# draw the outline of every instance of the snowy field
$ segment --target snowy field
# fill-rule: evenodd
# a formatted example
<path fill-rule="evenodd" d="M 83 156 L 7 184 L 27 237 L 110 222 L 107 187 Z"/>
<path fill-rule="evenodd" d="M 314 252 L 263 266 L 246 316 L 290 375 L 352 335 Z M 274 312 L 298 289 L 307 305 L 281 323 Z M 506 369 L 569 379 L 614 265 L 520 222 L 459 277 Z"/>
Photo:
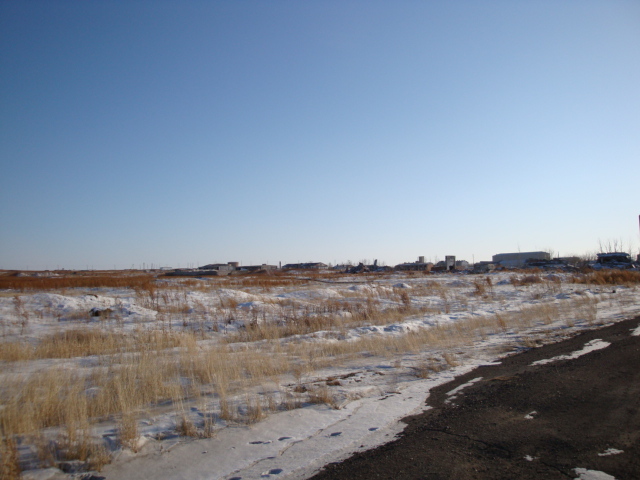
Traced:
<path fill-rule="evenodd" d="M 392 439 L 402 428 L 399 418 L 422 411 L 429 389 L 470 370 L 519 351 L 562 339 L 576 332 L 640 315 L 640 290 L 637 283 L 610 285 L 588 276 L 564 273 L 494 273 L 487 275 L 440 274 L 428 275 L 414 273 L 361 276 L 269 276 L 190 278 L 160 277 L 121 287 L 68 287 L 37 290 L 0 290 L 0 415 L 3 437 L 1 455 L 3 472 L 35 479 L 81 477 L 92 471 L 105 478 L 208 479 L 304 479 L 326 464 Z"/>

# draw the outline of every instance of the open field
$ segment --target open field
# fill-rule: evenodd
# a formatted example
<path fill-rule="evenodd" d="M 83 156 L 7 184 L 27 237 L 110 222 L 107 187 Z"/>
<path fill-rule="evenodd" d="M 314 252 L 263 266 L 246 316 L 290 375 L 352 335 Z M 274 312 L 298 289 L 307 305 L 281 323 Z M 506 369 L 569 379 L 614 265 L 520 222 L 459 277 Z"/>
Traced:
<path fill-rule="evenodd" d="M 45 277 L 0 275 L 0 387 L 1 465 L 3 478 L 17 478 L 20 472 L 69 473 L 100 470 L 110 463 L 172 449 L 196 439 L 224 438 L 231 426 L 245 428 L 286 412 L 346 412 L 358 402 L 389 396 L 446 376 L 466 366 L 559 339 L 579 330 L 616 321 L 640 313 L 640 272 L 603 271 L 583 274 L 551 273 L 496 273 L 485 275 L 370 274 L 356 277 L 338 274 L 290 275 L 253 275 L 183 279 L 133 271 L 60 273 Z M 235 463 L 217 474 L 220 479 L 240 470 Z"/>

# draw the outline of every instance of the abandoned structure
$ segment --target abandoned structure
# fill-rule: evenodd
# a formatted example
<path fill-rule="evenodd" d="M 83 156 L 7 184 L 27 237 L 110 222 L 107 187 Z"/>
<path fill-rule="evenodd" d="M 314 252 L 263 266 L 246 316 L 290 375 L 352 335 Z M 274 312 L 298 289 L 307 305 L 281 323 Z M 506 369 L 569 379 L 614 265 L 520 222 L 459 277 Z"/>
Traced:
<path fill-rule="evenodd" d="M 414 262 L 408 262 L 396 265 L 393 269 L 400 271 L 417 271 L 430 272 L 434 265 L 430 262 L 425 262 L 425 256 L 419 256 L 418 261 Z"/>
<path fill-rule="evenodd" d="M 534 268 L 546 270 L 555 270 L 574 271 L 578 268 L 572 265 L 571 265 L 566 261 L 560 258 L 556 258 L 549 260 L 542 260 L 530 259 L 525 263 L 524 268 Z"/>
<path fill-rule="evenodd" d="M 358 273 L 367 273 L 371 271 L 368 266 L 364 265 L 365 264 L 361 262 L 356 266 L 349 266 L 345 269 L 345 273 L 357 274 Z"/>
<path fill-rule="evenodd" d="M 456 256 L 446 256 L 444 261 L 440 261 L 435 264 L 432 269 L 433 272 L 449 272 L 469 270 L 471 269 L 470 263 L 465 260 L 456 260 Z"/>
<path fill-rule="evenodd" d="M 235 265 L 234 267 L 233 262 L 230 262 L 226 264 L 211 264 L 199 267 L 197 270 L 202 271 L 216 271 L 218 275 L 224 275 L 229 273 L 235 270 Z"/>
<path fill-rule="evenodd" d="M 261 265 L 257 265 L 243 266 L 239 267 L 235 270 L 242 272 L 255 272 L 264 271 L 268 272 L 270 271 L 277 270 L 278 266 L 274 265 L 264 264 L 259 264 Z"/>
<path fill-rule="evenodd" d="M 473 273 L 487 273 L 493 271 L 496 267 L 494 263 L 487 261 L 480 261 L 473 265 Z"/>
<path fill-rule="evenodd" d="M 505 267 L 522 267 L 526 264 L 528 260 L 551 260 L 551 255 L 547 252 L 537 251 L 539 252 L 528 252 L 506 253 L 494 255 L 492 258 L 492 263 Z"/>
<path fill-rule="evenodd" d="M 320 262 L 311 262 L 309 263 L 286 264 L 281 268 L 284 270 L 316 270 L 327 269 L 328 265 L 324 263 Z"/>
<path fill-rule="evenodd" d="M 456 258 L 455 256 L 447 255 L 449 256 L 445 256 L 445 267 L 447 271 L 452 271 L 455 269 L 456 265 Z"/>
<path fill-rule="evenodd" d="M 598 253 L 596 261 L 592 268 L 610 268 L 623 269 L 634 268 L 635 266 L 631 257 L 628 253 L 622 252 L 612 252 L 608 253 Z"/>
<path fill-rule="evenodd" d="M 378 260 L 376 259 L 372 265 L 365 265 L 362 261 L 356 266 L 348 265 L 344 266 L 343 271 L 346 273 L 356 274 L 358 273 L 381 272 L 389 272 L 394 270 L 395 268 L 384 265 L 378 265 Z"/>
<path fill-rule="evenodd" d="M 228 275 L 236 269 L 237 262 L 230 262 L 226 264 L 210 264 L 192 269 L 175 269 L 166 273 L 167 276 L 223 276 Z"/>
<path fill-rule="evenodd" d="M 262 265 L 240 266 L 238 262 L 229 262 L 225 264 L 209 264 L 193 269 L 176 269 L 165 274 L 169 276 L 223 276 L 228 275 L 234 272 L 248 272 L 269 271 L 277 269 L 278 267 L 274 265 L 260 264 Z"/>

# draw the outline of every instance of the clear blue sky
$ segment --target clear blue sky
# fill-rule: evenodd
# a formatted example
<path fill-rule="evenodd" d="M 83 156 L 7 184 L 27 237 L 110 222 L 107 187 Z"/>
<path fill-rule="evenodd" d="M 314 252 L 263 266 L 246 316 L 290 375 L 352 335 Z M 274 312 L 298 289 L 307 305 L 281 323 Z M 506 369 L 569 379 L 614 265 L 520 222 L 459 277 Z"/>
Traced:
<path fill-rule="evenodd" d="M 247 264 L 308 261 L 340 262 L 376 258 L 389 264 L 415 260 L 421 254 L 434 261 L 450 254 L 472 261 L 489 259 L 495 253 L 552 249 L 562 255 L 597 251 L 599 242 L 617 240 L 635 252 L 639 249 L 640 179 L 640 1 L 516 1 L 181 1 L 152 0 L 59 1 L 0 1 L 0 268 L 124 268 L 132 265 L 181 266 L 231 261 Z"/>

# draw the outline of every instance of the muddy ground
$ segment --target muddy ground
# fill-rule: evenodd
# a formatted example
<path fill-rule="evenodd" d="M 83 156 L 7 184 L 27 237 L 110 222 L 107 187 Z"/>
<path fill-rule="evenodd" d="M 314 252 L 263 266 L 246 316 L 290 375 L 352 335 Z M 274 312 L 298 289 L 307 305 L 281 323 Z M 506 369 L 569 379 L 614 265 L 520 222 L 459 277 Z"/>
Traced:
<path fill-rule="evenodd" d="M 341 463 L 327 465 L 314 479 L 566 479 L 575 479 L 586 470 L 603 472 L 618 480 L 640 479 L 640 336 L 632 336 L 631 332 L 640 326 L 639 317 L 606 327 L 586 332 L 565 341 L 533 349 L 505 359 L 499 365 L 481 367 L 433 390 L 427 401 L 431 409 L 422 414 L 406 418 L 407 427 L 398 439 L 375 449 L 359 453 Z M 576 358 L 539 365 L 531 365 L 536 361 L 580 351 L 588 342 L 598 339 L 612 344 L 607 347 Z M 479 377 L 483 378 L 466 387 L 454 398 L 446 393 Z"/>

